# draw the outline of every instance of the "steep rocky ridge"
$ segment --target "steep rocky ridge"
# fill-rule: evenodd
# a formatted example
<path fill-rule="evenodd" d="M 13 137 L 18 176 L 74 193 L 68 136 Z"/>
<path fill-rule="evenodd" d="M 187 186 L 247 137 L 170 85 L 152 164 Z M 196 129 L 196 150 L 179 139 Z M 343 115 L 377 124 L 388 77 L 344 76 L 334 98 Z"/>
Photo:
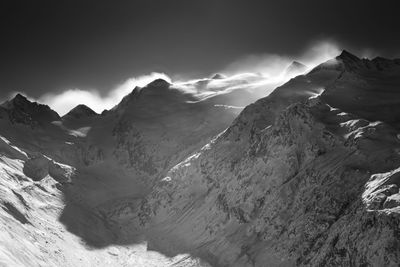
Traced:
<path fill-rule="evenodd" d="M 42 124 L 52 122 L 60 119 L 60 117 L 55 111 L 51 110 L 48 106 L 40 104 L 35 103 L 30 101 L 24 96 L 17 94 L 14 98 L 1 104 L 0 109 L 2 110 L 1 113 L 7 114 L 9 119 L 13 123 L 23 123 L 28 124 L 32 127 L 38 124 Z"/>
<path fill-rule="evenodd" d="M 146 226 L 150 232 L 167 233 L 177 246 L 169 249 L 178 251 L 184 249 L 206 259 L 217 266 L 292 266 L 297 265 L 328 266 L 398 266 L 400 257 L 399 230 L 399 195 L 397 174 L 400 161 L 398 130 L 396 117 L 400 114 L 392 105 L 398 95 L 400 69 L 397 60 L 387 61 L 383 71 L 381 62 L 362 60 L 344 51 L 340 56 L 319 66 L 306 75 L 297 77 L 274 91 L 271 95 L 248 106 L 228 129 L 201 150 L 170 170 L 163 180 L 137 208 L 138 217 L 132 216 L 124 222 L 121 235 L 126 235 L 131 227 Z M 384 109 L 375 109 L 375 114 L 370 112 L 378 104 Z M 154 239 L 154 246 L 163 242 L 158 239 Z M 375 102 L 372 95 L 379 95 Z"/>

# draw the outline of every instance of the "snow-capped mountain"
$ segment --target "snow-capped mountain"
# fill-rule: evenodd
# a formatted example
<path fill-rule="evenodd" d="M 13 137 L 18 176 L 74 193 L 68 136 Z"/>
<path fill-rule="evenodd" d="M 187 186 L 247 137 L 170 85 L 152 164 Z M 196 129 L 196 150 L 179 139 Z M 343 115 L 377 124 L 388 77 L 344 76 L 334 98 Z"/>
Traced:
<path fill-rule="evenodd" d="M 344 50 L 341 55 L 326 62 L 305 73 L 307 67 L 295 61 L 286 71 L 304 73 L 279 86 L 270 94 L 273 84 L 267 83 L 258 75 L 247 74 L 230 77 L 217 74 L 210 78 L 176 83 L 158 79 L 143 87 L 136 87 L 113 108 L 98 114 L 85 105 L 79 105 L 62 117 L 47 106 L 35 103 L 20 95 L 2 104 L 0 110 L 0 265 L 13 266 L 252 266 L 370 266 L 397 266 L 400 258 L 398 230 L 400 205 L 398 173 L 400 165 L 399 115 L 400 61 L 381 58 L 361 59 Z"/>
<path fill-rule="evenodd" d="M 0 109 L 1 163 L 2 190 L 0 216 L 4 221 L 4 237 L 0 249 L 2 263 L 9 265 L 31 265 L 86 266 L 97 262 L 110 265 L 134 264 L 139 263 L 143 265 L 180 262 L 200 266 L 197 259 L 189 258 L 185 255 L 176 258 L 146 253 L 145 244 L 125 250 L 114 246 L 99 253 L 91 253 L 83 246 L 78 245 L 79 241 L 74 235 L 81 237 L 87 245 L 98 247 L 120 242 L 108 227 L 108 221 L 103 219 L 100 207 L 111 205 L 121 205 L 117 210 L 145 196 L 157 180 L 170 168 L 210 141 L 217 134 L 227 128 L 243 108 L 230 106 L 233 92 L 241 91 L 245 102 L 255 98 L 251 90 L 238 88 L 223 92 L 226 87 L 236 83 L 219 76 L 220 87 L 215 92 L 204 97 L 179 85 L 175 85 L 159 79 L 142 88 L 136 88 L 112 109 L 98 114 L 85 105 L 79 105 L 62 117 L 45 105 L 36 103 L 19 94 L 13 99 L 2 104 Z M 127 251 L 142 254 L 136 259 L 129 259 Z M 115 253 L 124 253 L 126 256 L 115 258 Z M 13 236 L 17 236 L 20 242 L 13 242 Z M 234 78 L 242 83 L 241 78 Z"/>
<path fill-rule="evenodd" d="M 48 106 L 36 103 L 30 101 L 24 96 L 18 93 L 14 98 L 1 104 L 0 107 L 2 118 L 6 118 L 5 114 L 7 114 L 10 121 L 14 123 L 22 123 L 29 124 L 33 126 L 37 124 L 42 124 L 61 119 L 55 111 L 51 110 Z"/>
<path fill-rule="evenodd" d="M 125 223 L 125 232 L 132 225 L 146 225 L 151 232 L 166 233 L 175 241 L 177 251 L 186 249 L 218 266 L 293 266 L 298 265 L 327 266 L 394 266 L 399 264 L 400 254 L 397 237 L 400 205 L 397 174 L 400 162 L 397 100 L 400 93 L 400 66 L 398 60 L 376 59 L 370 60 L 360 59 L 345 51 L 341 55 L 317 67 L 306 75 L 296 77 L 277 89 L 269 96 L 247 106 L 230 127 L 196 153 L 171 169 L 164 179 L 140 205 L 138 216 Z M 163 242 L 159 239 L 153 239 L 154 245 Z"/>

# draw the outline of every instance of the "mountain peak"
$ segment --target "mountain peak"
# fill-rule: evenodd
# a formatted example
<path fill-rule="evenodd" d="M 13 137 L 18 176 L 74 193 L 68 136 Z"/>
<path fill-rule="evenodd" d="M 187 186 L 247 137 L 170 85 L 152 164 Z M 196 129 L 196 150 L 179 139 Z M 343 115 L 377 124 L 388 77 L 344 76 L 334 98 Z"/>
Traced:
<path fill-rule="evenodd" d="M 297 61 L 293 61 L 286 69 L 286 74 L 297 74 L 306 71 L 307 67 L 307 66 Z"/>
<path fill-rule="evenodd" d="M 171 89 L 171 84 L 165 80 L 160 78 L 155 80 L 154 80 L 145 86 L 143 87 L 136 88 L 131 92 L 132 97 L 136 97 L 151 96 L 162 94 L 168 94 L 172 92 L 170 89 Z"/>
<path fill-rule="evenodd" d="M 297 61 L 293 61 L 290 66 L 301 67 L 307 67 L 305 65 Z"/>
<path fill-rule="evenodd" d="M 90 117 L 98 115 L 97 113 L 87 106 L 83 104 L 79 104 L 71 110 L 65 115 L 62 117 L 71 117 L 75 118 Z"/>
<path fill-rule="evenodd" d="M 355 71 L 366 68 L 365 67 L 365 63 L 363 60 L 351 53 L 344 49 L 340 55 L 336 57 L 336 59 L 345 70 L 350 71 Z"/>
<path fill-rule="evenodd" d="M 164 87 L 168 88 L 171 84 L 165 80 L 160 78 L 157 79 L 148 84 L 146 87 Z"/>
<path fill-rule="evenodd" d="M 351 53 L 346 50 L 343 50 L 339 56 L 337 58 L 342 60 L 345 61 L 351 61 L 356 62 L 361 60 L 360 58 Z"/>
<path fill-rule="evenodd" d="M 188 101 L 194 101 L 198 99 L 192 95 L 175 87 L 164 79 L 157 79 L 143 87 L 135 87 L 130 94 L 126 95 L 120 102 L 120 103 L 113 107 L 112 110 L 121 113 L 127 112 L 134 115 L 143 114 L 151 114 L 162 113 L 166 111 L 173 110 L 179 105 L 184 104 Z"/>
<path fill-rule="evenodd" d="M 27 97 L 19 93 L 14 96 L 15 97 L 8 101 L 4 102 L 1 106 L 9 115 L 10 120 L 13 122 L 28 124 L 34 124 L 38 122 L 45 123 L 58 120 L 61 118 L 54 110 L 52 110 L 49 106 L 30 101 Z"/>
<path fill-rule="evenodd" d="M 382 57 L 376 57 L 372 60 L 365 58 L 361 59 L 345 50 L 335 59 L 340 61 L 346 70 L 352 71 L 359 70 L 369 71 L 374 70 L 382 71 L 386 69 L 398 68 L 400 62 L 395 59 L 389 59 Z"/>
<path fill-rule="evenodd" d="M 214 74 L 211 78 L 212 80 L 223 79 L 227 77 L 222 74 L 218 73 Z"/>
<path fill-rule="evenodd" d="M 6 109 L 12 109 L 18 106 L 20 107 L 30 105 L 32 105 L 36 103 L 31 101 L 27 99 L 27 97 L 19 93 L 17 93 L 13 98 L 1 104 L 2 107 Z"/>
<path fill-rule="evenodd" d="M 17 93 L 13 99 L 14 100 L 20 100 L 29 101 L 25 96 L 19 93 Z"/>
<path fill-rule="evenodd" d="M 29 105 L 34 103 L 27 99 L 27 97 L 19 93 L 17 93 L 13 98 L 8 101 L 4 102 L 1 106 L 7 109 L 13 108 L 16 104 L 18 106 L 25 105 Z"/>

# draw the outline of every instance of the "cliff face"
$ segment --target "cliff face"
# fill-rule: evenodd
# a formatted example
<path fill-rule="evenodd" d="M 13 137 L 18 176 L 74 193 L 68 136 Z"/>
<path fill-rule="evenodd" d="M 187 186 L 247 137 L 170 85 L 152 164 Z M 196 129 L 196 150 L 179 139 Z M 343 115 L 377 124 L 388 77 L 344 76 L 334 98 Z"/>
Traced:
<path fill-rule="evenodd" d="M 334 66 L 326 64 L 304 76 L 297 77 L 278 89 L 268 97 L 248 106 L 228 129 L 199 151 L 173 168 L 147 198 L 138 207 L 138 216 L 125 223 L 128 230 L 130 225 L 144 225 L 152 232 L 167 233 L 176 246 L 170 250 L 189 250 L 218 266 L 291 266 L 295 265 L 368 266 L 398 266 L 400 257 L 399 242 L 399 182 L 397 178 L 400 157 L 398 152 L 400 147 L 395 120 L 398 115 L 397 109 L 392 109 L 393 114 L 389 117 L 386 110 L 378 110 L 372 115 L 369 110 L 372 93 L 383 93 L 376 85 L 384 82 L 378 78 L 370 80 L 371 72 L 366 73 L 364 68 L 356 72 L 354 68 L 355 58 L 351 58 L 351 71 L 347 70 L 349 63 L 341 55 Z M 392 93 L 391 97 L 379 98 L 379 105 L 391 107 L 393 96 L 400 93 L 389 86 L 384 91 Z M 399 73 L 398 63 L 390 66 L 389 74 Z M 393 79 L 385 82 L 398 87 L 398 80 Z M 382 75 L 376 71 L 375 77 Z"/>

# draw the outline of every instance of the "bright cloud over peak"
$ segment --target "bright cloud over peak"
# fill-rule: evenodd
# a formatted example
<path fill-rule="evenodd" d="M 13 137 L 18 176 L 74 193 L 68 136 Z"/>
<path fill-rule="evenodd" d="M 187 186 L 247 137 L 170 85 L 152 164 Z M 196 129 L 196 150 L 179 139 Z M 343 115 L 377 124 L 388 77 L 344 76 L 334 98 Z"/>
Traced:
<path fill-rule="evenodd" d="M 48 105 L 53 109 L 57 111 L 60 115 L 64 115 L 78 104 L 85 104 L 100 114 L 105 109 L 110 109 L 121 101 L 124 96 L 128 94 L 137 86 L 142 87 L 154 80 L 160 78 L 171 82 L 170 78 L 165 74 L 161 73 L 151 73 L 151 74 L 127 79 L 126 81 L 118 85 L 105 96 L 100 95 L 98 91 L 94 90 L 70 89 L 64 91 L 60 93 L 48 93 L 42 96 L 37 100 Z"/>
<path fill-rule="evenodd" d="M 294 61 L 298 61 L 306 65 L 310 69 L 321 63 L 333 58 L 341 53 L 337 45 L 331 41 L 321 41 L 314 43 L 298 56 L 294 57 L 272 54 L 250 55 L 239 59 L 228 65 L 221 73 L 228 76 L 219 79 L 211 80 L 207 79 L 202 79 L 186 81 L 174 81 L 174 87 L 200 96 L 212 95 L 221 88 L 232 90 L 239 86 L 258 87 L 270 84 L 274 84 L 278 85 L 284 82 L 290 78 L 285 71 L 290 64 Z M 48 93 L 40 97 L 38 101 L 48 105 L 62 116 L 70 110 L 79 104 L 85 104 L 95 111 L 99 113 L 106 109 L 110 109 L 121 101 L 121 99 L 132 91 L 137 86 L 142 87 L 156 79 L 160 78 L 172 83 L 170 77 L 163 73 L 150 73 L 152 74 L 130 78 L 110 90 L 108 94 L 104 95 L 100 94 L 97 90 L 83 90 L 78 88 L 68 89 L 60 93 Z M 205 86 L 201 85 L 201 81 L 206 81 Z"/>

